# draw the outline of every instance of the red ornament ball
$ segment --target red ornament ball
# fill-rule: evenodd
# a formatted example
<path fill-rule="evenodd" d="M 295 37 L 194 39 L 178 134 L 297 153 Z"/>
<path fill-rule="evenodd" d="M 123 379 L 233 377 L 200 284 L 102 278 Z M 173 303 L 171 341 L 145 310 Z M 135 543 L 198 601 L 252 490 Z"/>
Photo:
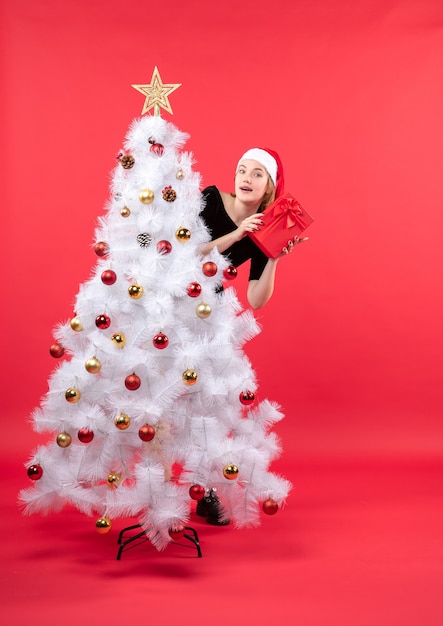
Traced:
<path fill-rule="evenodd" d="M 203 264 L 202 269 L 204 275 L 208 277 L 211 277 L 217 274 L 218 269 L 217 265 L 213 262 L 212 261 L 208 261 Z"/>
<path fill-rule="evenodd" d="M 95 323 L 98 329 L 108 329 L 111 323 L 110 317 L 104 314 L 100 314 L 100 315 L 96 317 Z"/>
<path fill-rule="evenodd" d="M 94 436 L 94 432 L 90 430 L 87 428 L 81 428 L 78 432 L 77 436 L 78 436 L 79 441 L 82 443 L 89 443 L 93 440 Z"/>
<path fill-rule="evenodd" d="M 277 513 L 278 509 L 278 505 L 273 499 L 269 498 L 267 500 L 263 502 L 262 507 L 264 513 L 268 515 L 273 515 Z"/>
<path fill-rule="evenodd" d="M 223 274 L 225 279 L 228 280 L 234 280 L 237 276 L 238 272 L 236 267 L 233 265 L 231 265 L 224 269 Z"/>
<path fill-rule="evenodd" d="M 191 282 L 187 287 L 187 294 L 191 297 L 198 297 L 201 293 L 202 289 L 201 285 L 197 282 Z"/>
<path fill-rule="evenodd" d="M 43 474 L 43 469 L 40 464 L 36 464 L 29 466 L 27 470 L 27 474 L 30 479 L 35 481 L 41 479 Z"/>
<path fill-rule="evenodd" d="M 164 334 L 163 333 L 159 333 L 154 336 L 153 341 L 153 345 L 158 349 L 165 349 L 168 345 L 169 341 L 168 337 Z"/>
<path fill-rule="evenodd" d="M 185 527 L 181 524 L 176 524 L 168 530 L 168 533 L 170 537 L 174 540 L 176 540 L 180 539 L 184 536 L 185 532 Z"/>
<path fill-rule="evenodd" d="M 109 270 L 109 269 L 102 272 L 101 277 L 102 282 L 106 285 L 112 285 L 116 282 L 117 278 L 117 277 L 116 273 L 112 270 Z"/>
<path fill-rule="evenodd" d="M 155 431 L 154 427 L 148 424 L 146 424 L 140 428 L 138 434 L 141 440 L 145 442 L 148 442 L 152 440 L 155 436 Z"/>
<path fill-rule="evenodd" d="M 253 403 L 255 399 L 255 394 L 251 391 L 242 391 L 239 396 L 240 402 L 244 405 L 249 405 Z"/>
<path fill-rule="evenodd" d="M 168 254 L 170 253 L 172 249 L 172 245 L 169 241 L 165 240 L 161 240 L 157 243 L 156 248 L 158 253 L 161 254 Z"/>
<path fill-rule="evenodd" d="M 57 343 L 56 343 L 52 345 L 51 344 L 50 351 L 49 349 L 50 355 L 54 358 L 59 358 L 63 357 L 64 353 L 64 349 L 62 345 Z"/>
<path fill-rule="evenodd" d="M 134 373 L 131 373 L 133 374 L 127 376 L 125 380 L 125 385 L 128 390 L 136 390 L 140 387 L 141 383 L 141 381 L 139 377 Z"/>
<path fill-rule="evenodd" d="M 100 241 L 95 244 L 94 249 L 96 255 L 100 257 L 103 257 L 107 255 L 109 251 L 108 245 L 106 242 Z"/>
<path fill-rule="evenodd" d="M 205 488 L 200 485 L 196 484 L 197 485 L 192 485 L 189 490 L 189 494 L 191 498 L 191 499 L 199 501 L 200 500 L 205 496 Z"/>
<path fill-rule="evenodd" d="M 165 150 L 164 146 L 162 144 L 158 143 L 152 143 L 150 147 L 150 151 L 154 154 L 159 157 L 163 155 Z"/>

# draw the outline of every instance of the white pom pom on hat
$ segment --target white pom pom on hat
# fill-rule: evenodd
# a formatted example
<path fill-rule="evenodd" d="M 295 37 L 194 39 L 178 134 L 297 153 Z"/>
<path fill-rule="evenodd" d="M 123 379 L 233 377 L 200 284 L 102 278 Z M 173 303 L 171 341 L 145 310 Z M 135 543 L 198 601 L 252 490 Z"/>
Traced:
<path fill-rule="evenodd" d="M 251 148 L 244 153 L 237 164 L 237 171 L 241 162 L 245 160 L 255 160 L 265 167 L 275 187 L 275 195 L 277 197 L 283 193 L 284 184 L 283 169 L 282 163 L 278 154 L 274 151 L 268 148 Z"/>

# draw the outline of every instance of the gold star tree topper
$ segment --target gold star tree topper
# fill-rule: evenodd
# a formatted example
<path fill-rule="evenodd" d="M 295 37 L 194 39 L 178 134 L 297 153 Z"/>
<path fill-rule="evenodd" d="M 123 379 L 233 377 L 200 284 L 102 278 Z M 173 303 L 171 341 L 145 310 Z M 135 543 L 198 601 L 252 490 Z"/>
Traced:
<path fill-rule="evenodd" d="M 141 115 L 143 115 L 152 108 L 154 107 L 154 115 L 160 115 L 160 107 L 173 114 L 168 98 L 171 93 L 181 86 L 181 84 L 163 84 L 159 71 L 156 65 L 151 79 L 151 83 L 146 85 L 131 85 L 134 88 L 145 96 L 145 100 Z"/>

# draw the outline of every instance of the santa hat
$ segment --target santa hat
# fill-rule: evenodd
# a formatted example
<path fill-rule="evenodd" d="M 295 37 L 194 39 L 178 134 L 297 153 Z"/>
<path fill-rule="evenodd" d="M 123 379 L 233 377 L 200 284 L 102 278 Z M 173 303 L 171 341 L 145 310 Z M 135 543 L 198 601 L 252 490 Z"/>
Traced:
<path fill-rule="evenodd" d="M 276 198 L 282 194 L 284 189 L 284 183 L 283 166 L 280 158 L 277 152 L 268 148 L 253 148 L 246 151 L 242 156 L 237 165 L 237 171 L 241 162 L 248 159 L 255 160 L 265 167 L 274 185 Z"/>

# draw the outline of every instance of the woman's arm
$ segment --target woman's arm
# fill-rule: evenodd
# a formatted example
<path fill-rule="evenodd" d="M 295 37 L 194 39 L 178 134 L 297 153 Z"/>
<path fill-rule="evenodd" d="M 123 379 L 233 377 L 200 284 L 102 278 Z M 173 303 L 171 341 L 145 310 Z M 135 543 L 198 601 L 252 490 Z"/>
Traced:
<path fill-rule="evenodd" d="M 262 273 L 258 280 L 250 280 L 249 283 L 247 293 L 247 298 L 249 303 L 252 308 L 257 309 L 261 308 L 269 301 L 273 294 L 275 281 L 276 269 L 279 258 L 288 254 L 292 251 L 295 246 L 308 240 L 307 237 L 301 239 L 297 236 L 293 240 L 289 241 L 286 247 L 284 247 L 280 255 L 276 258 L 268 260 Z"/>
<path fill-rule="evenodd" d="M 221 237 L 207 243 L 200 249 L 200 253 L 204 255 L 207 254 L 216 246 L 219 252 L 222 253 L 234 244 L 242 239 L 247 233 L 256 231 L 262 223 L 262 218 L 261 214 L 254 214 L 244 219 L 236 229 Z"/>
<path fill-rule="evenodd" d="M 250 280 L 248 285 L 247 294 L 247 298 L 250 306 L 254 309 L 258 309 L 264 306 L 270 299 L 273 294 L 274 288 L 276 271 L 278 258 L 274 259 L 268 259 L 265 267 L 259 279 L 257 280 Z"/>

